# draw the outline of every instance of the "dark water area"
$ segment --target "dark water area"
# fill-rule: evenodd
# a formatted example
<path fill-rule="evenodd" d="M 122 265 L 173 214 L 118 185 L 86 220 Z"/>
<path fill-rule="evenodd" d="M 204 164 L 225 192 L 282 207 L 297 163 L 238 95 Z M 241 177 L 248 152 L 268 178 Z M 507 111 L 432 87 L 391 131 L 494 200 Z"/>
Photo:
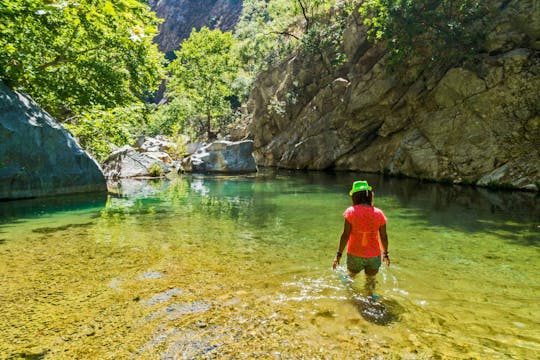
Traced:
<path fill-rule="evenodd" d="M 52 197 L 46 197 L 30 199 L 4 201 L 0 201 L 0 223 L 8 223 L 23 218 L 35 218 L 57 212 L 65 212 L 81 210 L 88 210 L 93 209 L 98 210 L 104 208 L 106 204 L 108 196 L 106 193 L 87 193 Z"/>

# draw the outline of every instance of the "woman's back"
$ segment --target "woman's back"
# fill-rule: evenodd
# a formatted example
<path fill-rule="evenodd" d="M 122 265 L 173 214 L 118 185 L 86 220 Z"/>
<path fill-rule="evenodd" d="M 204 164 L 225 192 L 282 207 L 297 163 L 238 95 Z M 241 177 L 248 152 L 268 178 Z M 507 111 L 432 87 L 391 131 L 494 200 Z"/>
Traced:
<path fill-rule="evenodd" d="M 381 252 L 378 237 L 379 228 L 386 223 L 386 218 L 383 212 L 379 209 L 375 207 L 361 204 L 352 206 L 346 209 L 344 216 L 347 221 L 351 224 L 351 230 L 348 245 L 348 253 L 358 256 L 365 257 L 372 257 L 379 256 Z"/>

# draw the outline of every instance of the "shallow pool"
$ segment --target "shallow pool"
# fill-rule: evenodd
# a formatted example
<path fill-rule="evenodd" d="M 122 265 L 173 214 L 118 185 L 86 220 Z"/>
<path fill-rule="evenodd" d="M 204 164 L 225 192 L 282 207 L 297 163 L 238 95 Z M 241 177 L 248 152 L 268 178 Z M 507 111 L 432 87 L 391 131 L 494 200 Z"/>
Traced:
<path fill-rule="evenodd" d="M 263 171 L 256 175 L 232 177 L 188 175 L 160 182 L 126 181 L 117 185 L 118 197 L 77 196 L 0 203 L 0 359 L 196 359 L 200 358 L 357 359 L 533 359 L 540 353 L 540 198 L 534 193 L 500 192 L 355 173 L 332 174 L 277 171 Z M 363 276 L 358 277 L 352 285 L 343 279 L 344 269 L 330 270 L 343 224 L 342 212 L 351 203 L 347 193 L 352 181 L 366 177 L 376 190 L 376 205 L 387 214 L 392 266 L 381 270 L 377 285 L 378 303 L 385 311 L 383 322 L 369 316 L 370 305 L 363 297 Z"/>

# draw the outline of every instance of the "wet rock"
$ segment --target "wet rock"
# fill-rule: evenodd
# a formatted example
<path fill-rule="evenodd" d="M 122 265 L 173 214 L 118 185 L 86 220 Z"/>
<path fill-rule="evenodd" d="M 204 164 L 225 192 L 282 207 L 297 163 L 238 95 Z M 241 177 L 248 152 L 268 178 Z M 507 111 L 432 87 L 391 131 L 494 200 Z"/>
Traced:
<path fill-rule="evenodd" d="M 198 322 L 197 320 L 196 326 L 199 328 L 205 328 L 207 327 L 207 323 L 203 321 L 199 320 Z"/>

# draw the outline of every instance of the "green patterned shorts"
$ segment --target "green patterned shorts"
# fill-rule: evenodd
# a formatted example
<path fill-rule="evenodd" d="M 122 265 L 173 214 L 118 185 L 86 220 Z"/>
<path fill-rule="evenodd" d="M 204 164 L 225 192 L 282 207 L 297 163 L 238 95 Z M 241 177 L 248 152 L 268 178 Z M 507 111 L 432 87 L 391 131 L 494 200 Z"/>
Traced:
<path fill-rule="evenodd" d="M 349 271 L 356 273 L 361 271 L 366 268 L 371 269 L 378 269 L 381 265 L 381 257 L 379 256 L 368 258 L 364 258 L 353 255 L 348 253 L 347 256 L 347 267 Z"/>

